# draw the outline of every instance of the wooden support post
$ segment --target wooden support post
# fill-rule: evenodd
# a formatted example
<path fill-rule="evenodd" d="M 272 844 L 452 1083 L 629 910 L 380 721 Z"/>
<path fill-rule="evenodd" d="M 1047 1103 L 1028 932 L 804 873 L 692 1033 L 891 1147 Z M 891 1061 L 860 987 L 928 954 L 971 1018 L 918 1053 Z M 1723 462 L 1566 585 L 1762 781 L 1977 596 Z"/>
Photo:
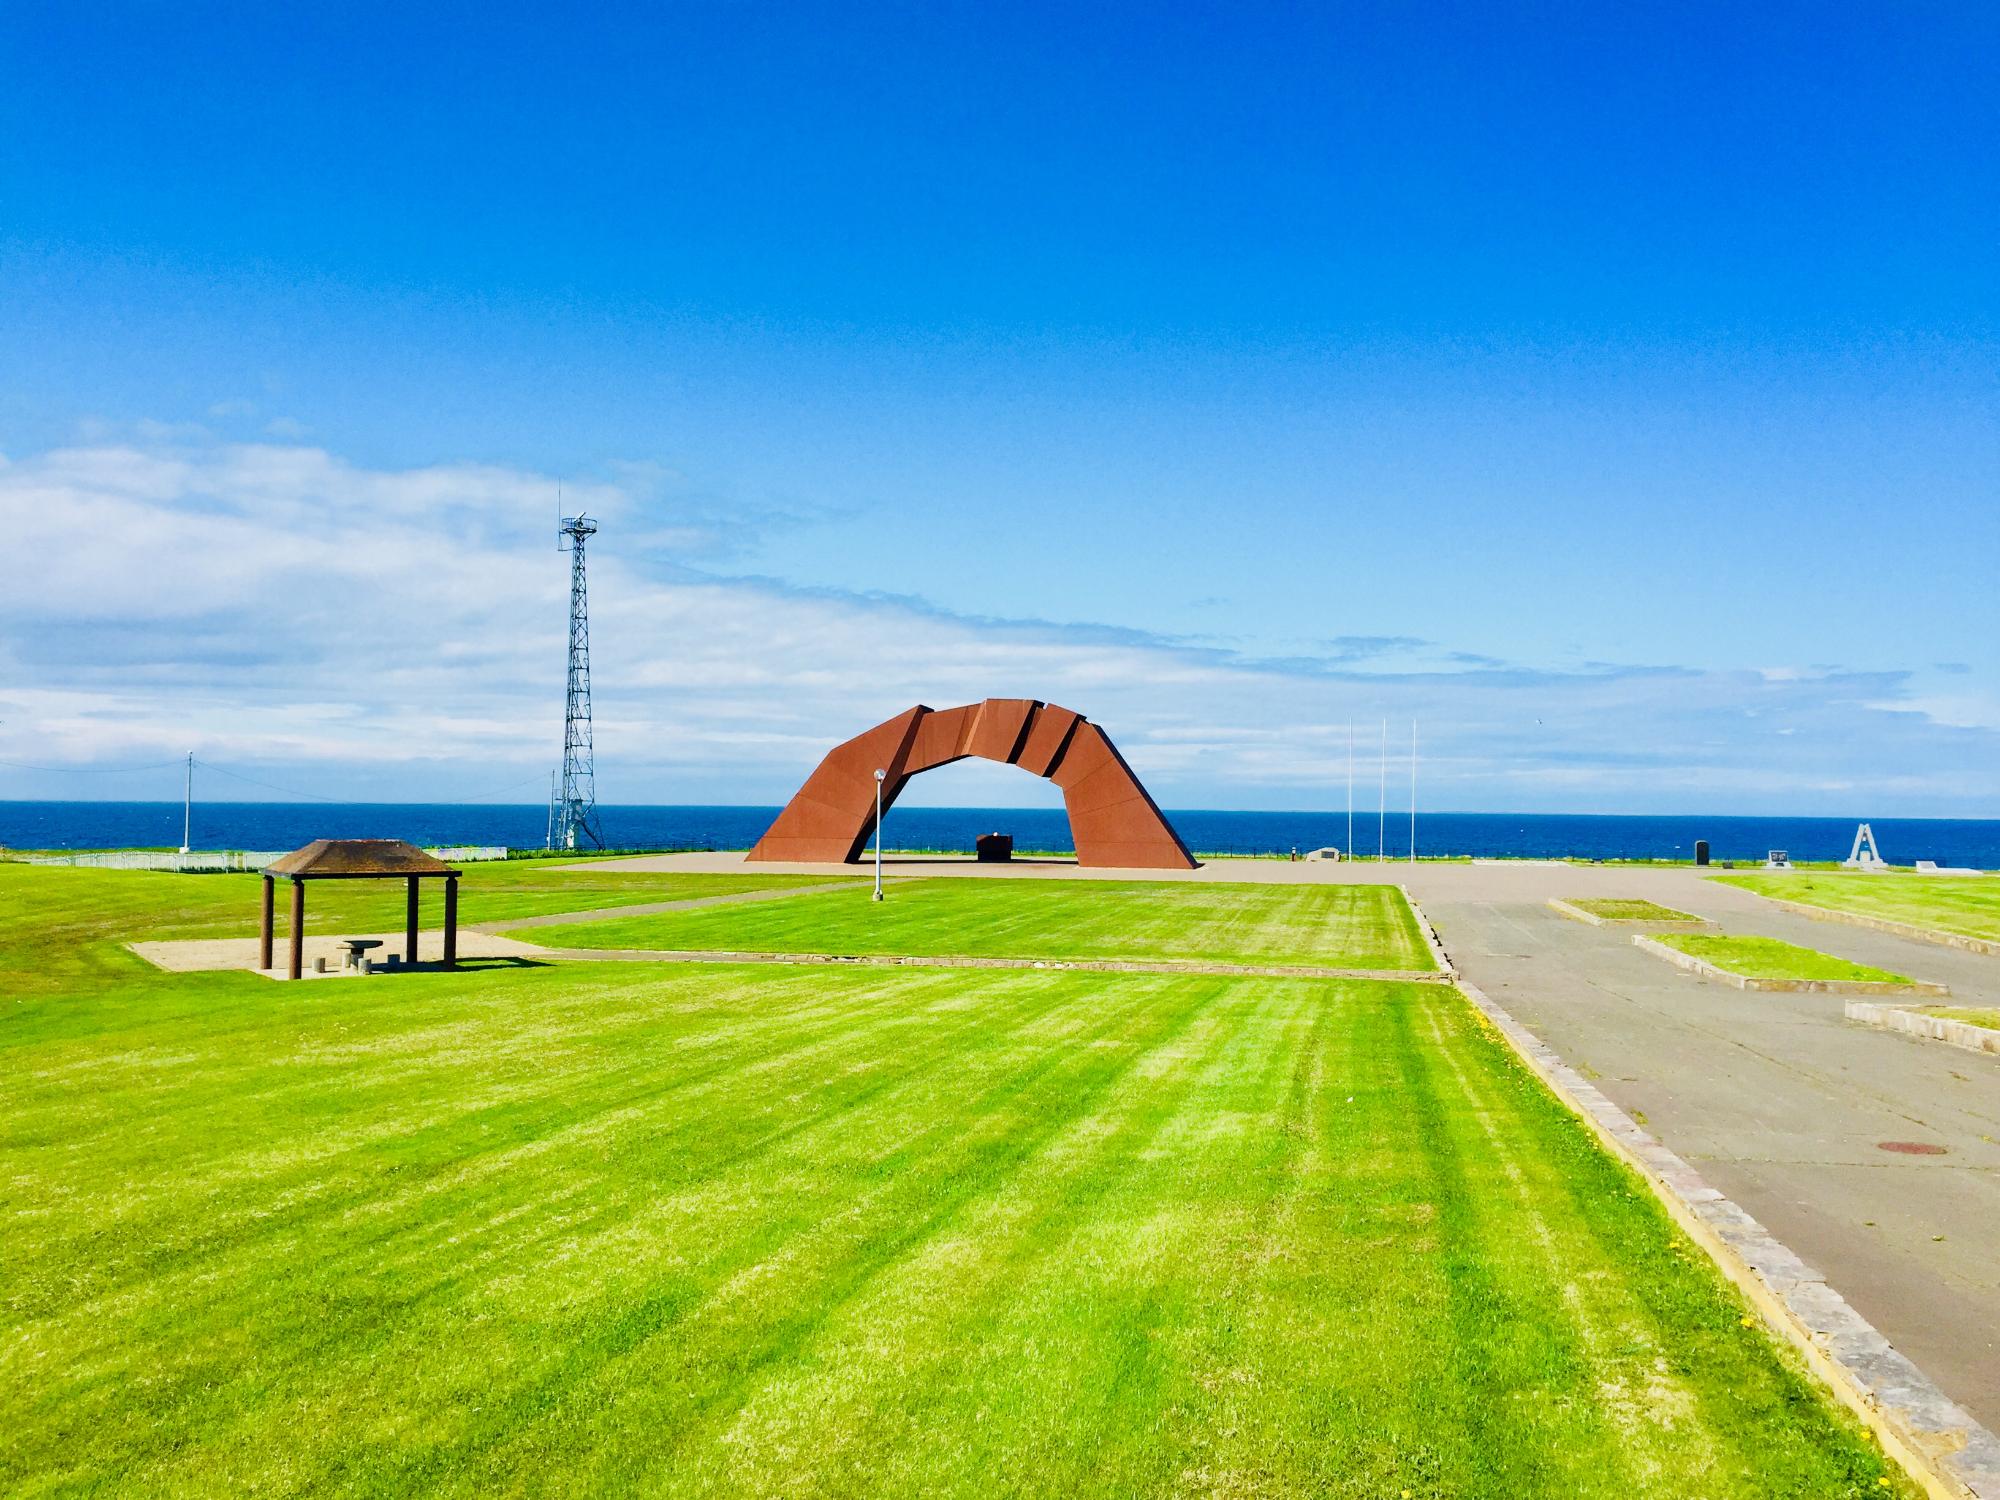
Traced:
<path fill-rule="evenodd" d="M 404 960 L 406 964 L 415 965 L 418 960 L 419 928 L 419 877 L 413 876 L 407 878 L 406 912 L 405 917 L 406 948 Z"/>
<path fill-rule="evenodd" d="M 301 979 L 303 970 L 304 908 L 304 882 L 294 877 L 292 881 L 290 909 L 289 962 L 289 977 L 294 980 Z"/>
<path fill-rule="evenodd" d="M 454 874 L 446 876 L 443 947 L 443 966 L 448 969 L 455 967 L 457 944 L 457 920 L 458 876 Z"/>
<path fill-rule="evenodd" d="M 274 923 L 274 878 L 266 873 L 261 880 L 260 943 L 258 968 L 267 971 L 273 967 Z"/>

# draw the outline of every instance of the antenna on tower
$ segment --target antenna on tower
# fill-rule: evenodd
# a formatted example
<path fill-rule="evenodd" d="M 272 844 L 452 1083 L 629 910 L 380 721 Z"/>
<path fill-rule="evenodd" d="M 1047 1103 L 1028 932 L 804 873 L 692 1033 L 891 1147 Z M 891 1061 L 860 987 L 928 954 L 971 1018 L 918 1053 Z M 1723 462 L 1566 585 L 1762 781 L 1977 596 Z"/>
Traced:
<path fill-rule="evenodd" d="M 563 765 L 554 815 L 554 842 L 560 848 L 574 848 L 584 842 L 601 849 L 604 845 L 596 813 L 587 612 L 586 539 L 597 531 L 597 523 L 586 515 L 559 518 L 559 548 L 571 554 L 571 581 Z"/>

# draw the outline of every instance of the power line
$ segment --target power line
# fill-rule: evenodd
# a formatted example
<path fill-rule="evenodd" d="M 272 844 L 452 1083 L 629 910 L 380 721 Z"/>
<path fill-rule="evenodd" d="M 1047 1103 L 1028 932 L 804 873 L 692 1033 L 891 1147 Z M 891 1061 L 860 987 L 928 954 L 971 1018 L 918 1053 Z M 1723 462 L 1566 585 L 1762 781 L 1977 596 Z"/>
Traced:
<path fill-rule="evenodd" d="M 185 763 L 180 757 L 172 761 L 131 767 L 56 767 L 6 761 L 0 761 L 0 765 L 8 768 L 55 774 L 130 774 L 179 767 Z"/>
<path fill-rule="evenodd" d="M 540 786 L 544 781 L 543 773 L 539 772 L 522 780 L 457 799 L 458 801 L 466 803 L 476 802 L 530 785 Z"/>
<path fill-rule="evenodd" d="M 0 768 L 55 774 L 134 774 L 181 768 L 186 765 L 186 758 L 178 758 L 172 761 L 120 767 L 76 766 L 61 767 L 0 760 Z M 338 804 L 344 800 L 273 783 L 197 757 L 194 761 L 195 766 L 255 786 L 312 801 Z M 531 785 L 540 785 L 543 779 L 540 772 L 526 778 L 455 799 L 467 803 L 479 801 Z"/>
<path fill-rule="evenodd" d="M 202 768 L 263 789 L 275 791 L 311 801 L 337 804 L 342 800 L 275 784 L 231 770 L 213 763 L 197 759 L 195 764 Z"/>

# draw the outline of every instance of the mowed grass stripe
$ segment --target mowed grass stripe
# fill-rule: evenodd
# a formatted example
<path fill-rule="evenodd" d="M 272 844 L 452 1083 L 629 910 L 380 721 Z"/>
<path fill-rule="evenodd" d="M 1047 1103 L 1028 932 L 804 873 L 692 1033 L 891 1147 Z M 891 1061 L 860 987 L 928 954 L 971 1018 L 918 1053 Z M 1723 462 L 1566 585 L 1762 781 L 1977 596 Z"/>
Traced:
<path fill-rule="evenodd" d="M 1447 1293 L 1444 1317 L 1460 1360 L 1455 1379 L 1440 1395 L 1462 1439 L 1452 1445 L 1452 1457 L 1463 1469 L 1450 1484 L 1518 1494 L 1578 1493 L 1563 1481 L 1589 1477 L 1564 1472 L 1585 1454 L 1598 1455 L 1605 1445 L 1588 1403 L 1547 1403 L 1545 1392 L 1576 1387 L 1581 1374 L 1572 1328 L 1532 1245 L 1532 1225 L 1521 1222 L 1506 1190 L 1506 1162 L 1475 1117 L 1483 1105 L 1463 1092 L 1461 1076 L 1437 1049 L 1438 1030 L 1404 1007 L 1391 1014 L 1402 1085 L 1409 1098 L 1424 1196 L 1436 1211 Z M 1484 1169 L 1477 1187 L 1468 1181 L 1467 1151 Z M 1623 1486 L 1622 1464 L 1612 1475 Z"/>
<path fill-rule="evenodd" d="M 757 1163 L 759 1173 L 788 1184 L 787 1199 L 826 1193 L 828 1181 L 845 1184 L 840 1202 L 789 1203 L 784 1221 L 734 1250 L 708 1297 L 689 1313 L 681 1332 L 704 1357 L 690 1362 L 674 1344 L 650 1341 L 626 1347 L 592 1374 L 578 1404 L 593 1426 L 639 1422 L 676 1445 L 713 1449 L 712 1436 L 735 1419 L 747 1390 L 765 1369 L 793 1363 L 816 1332 L 877 1283 L 891 1266 L 942 1231 L 967 1203 L 996 1188 L 1137 1061 L 1136 1038 L 1169 1035 L 1198 1018 L 1198 997 L 1182 996 L 1172 1008 L 1150 1010 L 1135 1029 L 1132 1013 L 1082 1033 L 1083 1046 L 1067 1057 L 1041 1047 L 1015 1056 L 989 1089 L 966 1100 L 956 1129 L 945 1129 L 924 1104 L 931 1087 L 911 1087 L 905 1100 L 888 1100 L 876 1119 L 849 1118 L 838 1137 L 778 1153 L 778 1161 Z M 499 1425 L 510 1445 L 487 1456 L 499 1473 L 515 1467 L 524 1428 L 511 1420 Z M 698 1223 L 713 1225 L 716 1202 L 704 1201 Z M 1103 1048 L 1089 1045 L 1115 1031 L 1121 1043 Z M 926 1122 L 912 1130 L 913 1113 Z"/>
<path fill-rule="evenodd" d="M 508 1029 L 477 1028 L 486 1046 L 436 1053 L 430 1073 L 370 1112 L 373 1066 L 303 1073 L 285 1060 L 249 1063 L 232 1035 L 178 1107 L 156 1110 L 152 1123 L 162 1131 L 215 1132 L 207 1154 L 233 1153 L 221 1168 L 190 1152 L 172 1165 L 200 1185 L 199 1213 L 176 1201 L 166 1214 L 146 1214 L 164 1198 L 156 1145 L 129 1132 L 104 1143 L 70 1142 L 99 1148 L 101 1209 L 95 1259 L 105 1273 L 121 1264 L 102 1242 L 103 1221 L 140 1215 L 120 1228 L 142 1260 L 125 1267 L 125 1280 L 150 1280 L 181 1258 L 215 1253 L 237 1244 L 256 1256 L 278 1232 L 296 1232 L 301 1249 L 327 1222 L 357 1210 L 391 1219 L 412 1214 L 443 1193 L 474 1194 L 494 1178 L 511 1197 L 520 1156 L 582 1143 L 599 1124 L 644 1100 L 669 1120 L 668 1170 L 682 1175 L 703 1169 L 682 1137 L 708 1150 L 757 1150 L 760 1123 L 773 1139 L 808 1123 L 800 1107 L 783 1104 L 810 1094 L 833 1114 L 880 1088 L 884 1080 L 953 1056 L 967 1033 L 1000 1030 L 1036 1013 L 1032 986 L 986 1015 L 946 1009 L 930 1050 L 902 1046 L 924 992 L 950 990 L 935 980 L 876 993 L 859 983 L 770 985 L 771 1008 L 751 1012 L 662 1058 L 637 1047 L 633 1031 L 660 1023 L 640 984 L 604 985 L 582 1005 L 489 1017 Z M 542 1204 L 544 1221 L 559 1221 L 566 1200 L 592 1198 L 593 1183 L 556 1184 Z M 618 992 L 640 1019 L 606 1030 L 606 992 Z M 313 1118 L 331 1109 L 349 1118 L 331 1145 Z M 348 1036 L 354 1028 L 329 1000 L 321 1018 Z M 398 1009 L 379 985 L 378 1023 L 389 1023 Z M 68 1274 L 48 1300 L 65 1300 L 80 1288 Z M 50 1261 L 67 1265 L 70 1247 L 58 1240 Z M 606 1049 L 637 1054 L 607 1067 Z M 238 1108 L 247 1096 L 264 1106 L 253 1113 Z M 45 1097 L 43 1107 L 59 1112 L 67 1101 Z M 31 1293 L 31 1282 L 15 1280 L 15 1295 Z M 731 1134 L 713 1129 L 716 1118 L 731 1122 Z M 467 1087 L 465 1072 L 480 1074 L 479 1087 Z"/>
<path fill-rule="evenodd" d="M 1051 1118 L 1026 1150 L 994 1163 L 971 1192 L 939 1202 L 933 1215 L 847 1297 L 832 1305 L 776 1359 L 764 1362 L 703 1412 L 704 1420 L 676 1455 L 688 1458 L 648 1477 L 675 1491 L 723 1486 L 734 1492 L 793 1488 L 802 1463 L 824 1488 L 864 1487 L 893 1451 L 924 1430 L 908 1407 L 911 1392 L 932 1393 L 949 1384 L 948 1365 L 979 1346 L 964 1335 L 995 1320 L 1016 1297 L 1025 1266 L 1061 1249 L 1078 1216 L 1090 1217 L 1133 1156 L 1173 1113 L 1192 1059 L 1209 1049 L 1222 1022 L 1198 996 L 1195 1008 L 1178 1014 L 1175 1027 L 1137 1048 L 1120 1042 L 1095 1066 L 1100 1086 Z M 950 1474 L 933 1466 L 935 1455 L 918 1442 L 914 1449 L 931 1481 L 949 1483 Z"/>
<path fill-rule="evenodd" d="M 455 996 L 444 1005 L 459 1018 L 408 1028 L 412 995 L 372 985 L 373 1006 L 343 1003 L 354 989 L 324 990 L 298 1026 L 324 1025 L 340 1042 L 300 1048 L 332 1055 L 303 1065 L 281 1024 L 270 1055 L 256 1056 L 238 1025 L 219 1025 L 203 1063 L 145 1048 L 147 1132 L 131 1132 L 114 1095 L 76 1096 L 68 1078 L 37 1076 L 15 1096 L 24 1111 L 11 1117 L 6 1143 L 17 1148 L 36 1142 L 32 1115 L 37 1103 L 65 1125 L 40 1137 L 41 1144 L 93 1151 L 102 1222 L 145 1212 L 159 1200 L 156 1132 L 185 1132 L 191 1144 L 174 1165 L 202 1182 L 201 1213 L 129 1225 L 133 1241 L 155 1257 L 194 1249 L 189 1233 L 218 1244 L 231 1227 L 231 1189 L 266 1232 L 274 1227 L 273 1199 L 300 1213 L 322 1197 L 338 1213 L 342 1180 L 372 1196 L 382 1176 L 453 1158 L 476 1134 L 478 1171 L 505 1173 L 510 1141 L 545 1149 L 559 1113 L 585 1119 L 640 1098 L 664 1104 L 679 1090 L 687 1127 L 696 1129 L 711 1111 L 744 1111 L 747 1086 L 776 1073 L 775 1088 L 796 1089 L 826 1077 L 890 1066 L 892 1037 L 913 1025 L 909 986 L 871 995 L 866 986 L 781 983 L 769 987 L 775 1007 L 728 1014 L 663 1060 L 646 1050 L 643 1033 L 659 1027 L 658 1013 L 630 1002 L 644 987 L 619 974 L 628 1015 L 602 1003 L 611 983 L 525 1016 L 505 1000 Z M 236 999 L 259 1015 L 262 981 L 237 981 Z M 1006 1021 L 1003 1016 L 965 1019 L 962 1031 Z M 433 995 L 445 980 L 399 980 Z M 502 1029 L 468 1023 L 497 1009 Z M 412 1195 L 438 1190 L 428 1176 L 405 1190 Z M 160 1080 L 177 1074 L 181 1088 L 170 1092 Z"/>
<path fill-rule="evenodd" d="M 452 1475 L 474 1475 L 469 1487 L 479 1492 L 532 1456 L 546 1422 L 563 1422 L 570 1441 L 588 1447 L 600 1426 L 636 1421 L 629 1408 L 659 1395 L 671 1398 L 667 1412 L 648 1410 L 639 1426 L 667 1446 L 717 1408 L 732 1410 L 751 1371 L 790 1356 L 795 1345 L 937 1219 L 1059 1125 L 1065 1100 L 1085 1108 L 1098 1083 L 1124 1064 L 1118 1052 L 1091 1047 L 1105 1032 L 1184 1023 L 1198 997 L 1184 997 L 1173 1012 L 1114 1012 L 1064 1020 L 1054 1029 L 1081 1044 L 1073 1055 L 1041 1045 L 1000 1047 L 989 1079 L 976 1067 L 946 1083 L 963 1102 L 955 1129 L 939 1120 L 927 1101 L 938 1083 L 922 1079 L 897 1098 L 842 1120 L 819 1141 L 798 1140 L 672 1206 L 687 1236 L 715 1240 L 719 1256 L 647 1291 L 641 1283 L 607 1321 L 593 1324 L 557 1365 L 486 1405 L 490 1417 L 462 1442 L 399 1470 L 388 1488 L 433 1487 Z M 1048 1030 L 1051 1017 L 1030 1017 L 1015 1035 Z M 772 1284 L 785 1290 L 776 1306 L 750 1295 Z M 746 1195 L 746 1174 L 770 1186 Z"/>
<path fill-rule="evenodd" d="M 214 1235 L 185 1248 L 191 1281 L 254 1296 L 259 1266 L 317 1260 L 324 1280 L 336 1284 L 358 1267 L 373 1267 L 378 1277 L 409 1274 L 404 1312 L 432 1286 L 450 1291 L 442 1268 L 473 1274 L 481 1261 L 561 1259 L 575 1239 L 597 1234 L 619 1200 L 587 1172 L 563 1183 L 535 1181 L 515 1133 L 488 1134 L 475 1098 L 458 1133 L 469 1164 L 398 1187 L 396 1177 L 335 1181 L 307 1213 L 292 1201 L 295 1183 L 264 1184 L 281 1209 L 255 1215 L 243 1233 Z M 820 1128 L 843 1135 L 850 1150 L 869 1137 L 852 1115 L 855 1104 L 880 1090 L 873 1078 L 888 1047 L 860 1035 L 850 1045 L 862 1068 L 825 1056 L 801 1058 L 799 1069 L 778 1073 L 766 1057 L 754 1057 L 735 1075 L 733 1090 L 702 1100 L 662 1100 L 660 1110 L 676 1128 L 657 1146 L 663 1187 L 702 1180 L 702 1169 L 688 1161 L 688 1136 L 726 1166 L 754 1156 L 769 1140 L 746 1141 L 774 1099 L 816 1093 L 836 1101 L 821 1111 Z M 958 1023 L 928 1027 L 937 1043 L 927 1054 L 897 1043 L 912 1058 L 905 1071 L 950 1060 L 952 1092 L 960 1094 L 980 1076 L 981 1058 L 959 1033 L 972 1025 L 1002 1044 L 1014 1029 L 1035 1038 L 1025 1045 L 993 1045 L 1004 1083 L 1010 1068 L 1051 1069 L 1063 1056 L 1050 1042 L 1070 1039 L 1087 1046 L 1097 1028 L 1133 1022 L 1129 1010 L 1092 1008 L 1058 986 L 1046 1005 L 1032 1002 L 1040 983 L 1010 988 L 1032 1003 L 1014 1026 L 1004 1006 L 982 1014 L 955 1007 L 940 1014 Z M 152 1265 L 140 1305 L 85 1308 L 78 1321 L 119 1338 L 114 1326 L 154 1309 L 175 1321 L 200 1286 L 181 1287 L 172 1270 Z M 495 1201 L 516 1201 L 526 1191 L 536 1206 L 495 1243 L 454 1247 L 448 1260 L 435 1257 L 468 1221 L 485 1221 Z M 739 1254 L 755 1254 L 756 1245 L 738 1242 L 723 1211 L 728 1194 L 710 1193 L 686 1204 L 688 1227 Z M 589 1126 L 542 1124 L 542 1136 L 529 1134 L 528 1154 L 545 1158 L 576 1147 Z M 327 1248 L 327 1233 L 357 1227 L 343 1218 L 356 1214 L 397 1226 L 388 1242 L 369 1234 L 364 1222 L 347 1261 Z M 567 1101 L 565 1113 L 588 1123 L 627 1103 L 623 1090 Z M 911 991 L 943 990 L 941 975 L 894 986 L 905 1003 L 899 1018 L 907 1031 Z M 397 1147 L 382 1170 L 393 1175 L 427 1154 L 420 1129 L 414 1150 Z M 298 1291 L 288 1288 L 251 1316 L 284 1318 Z M 311 1320 L 285 1330 L 285 1343 L 313 1341 Z M 1044 1012 L 1066 1006 L 1076 1012 L 1050 1033 Z M 794 1214 L 810 1221 L 817 1212 L 809 1201 L 798 1199 Z M 561 1094 L 572 1080 L 559 1073 L 549 1079 L 550 1091 Z M 932 1114 L 933 1134 L 960 1128 Z M 834 991 L 854 993 L 856 977 L 842 976 Z M 720 1132 L 703 1125 L 715 1120 L 728 1123 Z M 796 986 L 824 993 L 826 985 Z"/>
<path fill-rule="evenodd" d="M 1611 1422 L 1605 1445 L 1626 1471 L 1620 1483 L 1596 1490 L 1582 1475 L 1566 1475 L 1554 1493 L 1764 1493 L 1774 1467 L 1805 1475 L 1803 1494 L 1883 1493 L 1884 1468 L 1843 1411 L 1828 1409 L 1831 1425 L 1850 1441 L 1837 1442 L 1794 1421 L 1803 1366 L 1788 1350 L 1777 1349 L 1706 1258 L 1685 1239 L 1636 1176 L 1611 1156 L 1517 1059 L 1479 1013 L 1465 1004 L 1430 1012 L 1460 1096 L 1474 1107 L 1460 1112 L 1461 1131 L 1476 1121 L 1485 1146 L 1469 1141 L 1468 1157 L 1494 1157 L 1514 1203 L 1507 1214 L 1489 1197 L 1494 1237 L 1516 1243 L 1529 1236 L 1544 1249 L 1545 1275 L 1516 1274 L 1562 1288 L 1586 1387 L 1595 1387 L 1597 1414 Z M 1609 1248 L 1630 1263 L 1622 1276 L 1586 1267 Z"/>
<path fill-rule="evenodd" d="M 1699 934 L 1656 934 L 1652 941 L 1733 973 L 1755 979 L 1910 984 L 1909 977 L 1776 939 L 1746 935 Z"/>
<path fill-rule="evenodd" d="M 1471 1105 L 1449 1113 L 1457 1143 L 1451 1161 L 1489 1159 L 1495 1188 L 1478 1207 L 1480 1239 L 1505 1251 L 1485 1262 L 1501 1284 L 1543 1294 L 1536 1306 L 1507 1308 L 1502 1315 L 1509 1328 L 1538 1324 L 1546 1330 L 1542 1358 L 1556 1368 L 1550 1375 L 1524 1384 L 1531 1391 L 1590 1378 L 1600 1399 L 1579 1408 L 1562 1406 L 1547 1411 L 1531 1400 L 1523 1421 L 1547 1432 L 1532 1471 L 1499 1478 L 1553 1493 L 1580 1493 L 1594 1486 L 1607 1494 L 1635 1491 L 1639 1475 L 1657 1482 L 1662 1466 L 1637 1438 L 1673 1422 L 1686 1398 L 1660 1370 L 1644 1371 L 1646 1408 L 1635 1408 L 1630 1384 L 1651 1346 L 1642 1320 L 1635 1316 L 1629 1289 L 1610 1278 L 1570 1277 L 1586 1232 L 1574 1213 L 1570 1184 L 1539 1153 L 1527 1152 L 1519 1112 L 1502 1087 L 1504 1072 L 1470 1067 L 1465 1045 L 1454 1046 L 1443 1015 L 1434 1010 L 1425 1017 L 1432 1054 L 1451 1075 L 1447 1096 Z M 1671 1468 L 1687 1477 L 1705 1474 L 1714 1450 L 1704 1431 L 1685 1432 Z M 1612 1463 L 1591 1462 L 1586 1473 L 1574 1472 L 1577 1455 L 1604 1451 L 1612 1453 Z M 1524 1381 L 1502 1382 L 1518 1392 Z M 1450 1019 L 1463 1023 L 1462 1006 Z"/>
<path fill-rule="evenodd" d="M 1147 1389 L 1161 1375 L 1150 1341 L 1167 1309 L 1101 1295 L 1154 1276 L 1158 1261 L 1181 1247 L 1173 1210 L 1158 1202 L 1143 1171 L 1149 1160 L 1184 1157 L 1176 1131 L 1208 1113 L 1193 1101 L 1214 1091 L 1216 1074 L 1244 1064 L 1229 1036 L 1251 996 L 1217 996 L 1196 1023 L 1136 1061 L 1095 1110 L 1074 1119 L 997 1191 L 973 1205 L 875 1285 L 805 1350 L 799 1364 L 752 1395 L 713 1451 L 727 1462 L 694 1477 L 697 1488 L 775 1489 L 809 1461 L 822 1486 L 860 1491 L 887 1473 L 908 1486 L 1061 1488 L 1065 1469 L 1079 1482 L 1119 1483 L 1133 1415 L 1147 1413 L 1136 1434 L 1150 1464 L 1159 1451 L 1150 1416 L 1157 1405 Z M 937 1429 L 967 1433 L 974 1439 L 940 1450 L 912 1440 Z M 828 1422 L 826 1386 L 837 1371 L 839 1401 Z M 1030 1388 L 1016 1378 L 1026 1362 L 1044 1373 Z"/>
<path fill-rule="evenodd" d="M 519 931 L 525 940 L 564 948 L 1059 960 L 1194 961 L 1428 971 L 1436 965 L 1405 897 L 1395 887 L 1379 885 L 1285 885 L 943 878 L 895 882 L 884 902 L 874 902 L 866 888 L 756 903 Z"/>
<path fill-rule="evenodd" d="M 1681 1256 L 1663 1214 L 1449 992 L 1436 986 L 1091 974 L 576 966 L 318 987 L 160 977 L 130 994 L 72 997 L 49 1044 L 73 1066 L 0 1091 L 0 1488 L 117 1483 L 136 1492 L 907 1494 L 1879 1494 L 1880 1459 L 1741 1314 L 1710 1266 Z M 132 1128 L 69 1139 L 62 1125 L 93 1052 L 158 1061 L 103 1074 Z M 1694 1401 L 1628 1399 L 1656 1359 Z M 181 1029 L 158 1023 L 196 992 L 224 1014 Z M 117 1163 L 109 1194 L 96 1193 L 98 1158 Z M 229 1112 L 242 1081 L 258 1103 Z"/>
<path fill-rule="evenodd" d="M 1750 873 L 1710 877 L 1719 883 L 1736 886 L 1762 896 L 1913 925 L 1926 930 L 2000 941 L 2000 877 L 1994 874 L 1929 876 L 1899 872 L 1850 872 L 1796 871 L 1783 873 Z"/>

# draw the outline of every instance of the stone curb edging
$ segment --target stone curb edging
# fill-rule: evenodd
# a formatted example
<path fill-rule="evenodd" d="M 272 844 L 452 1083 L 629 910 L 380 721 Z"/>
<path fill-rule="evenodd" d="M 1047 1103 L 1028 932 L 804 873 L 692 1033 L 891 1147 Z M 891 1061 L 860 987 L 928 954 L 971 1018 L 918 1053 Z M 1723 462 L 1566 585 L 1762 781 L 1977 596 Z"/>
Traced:
<path fill-rule="evenodd" d="M 1455 978 L 1449 972 L 1313 966 L 1250 965 L 1189 961 L 1053 960 L 958 956 L 845 955 L 724 950 L 675 950 L 548 948 L 523 943 L 524 956 L 550 960 L 592 962 L 647 962 L 693 964 L 764 964 L 802 966 L 899 967 L 962 969 L 1065 971 L 1198 976 L 1309 979 L 1352 979 L 1444 985 Z"/>
<path fill-rule="evenodd" d="M 1860 914 L 1752 892 L 1784 910 L 1818 920 L 1865 928 L 1909 939 L 1991 956 L 2000 956 L 2000 941 L 1935 930 L 1889 919 Z"/>
<path fill-rule="evenodd" d="M 1885 995 L 1914 995 L 1948 997 L 1950 992 L 1946 985 L 1920 981 L 1901 983 L 1870 981 L 1759 979 L 1741 975 L 1641 935 L 1634 935 L 1635 945 L 1703 978 L 1714 980 L 1741 990 L 1762 992 Z"/>
<path fill-rule="evenodd" d="M 1803 1261 L 1648 1132 L 1477 987 L 1461 979 L 1457 988 L 1561 1102 L 1585 1122 L 1606 1148 L 1636 1169 L 1675 1220 L 1749 1298 L 1767 1324 L 1797 1347 L 1811 1367 L 1875 1434 L 1885 1449 L 1937 1500 L 2000 1500 L 2000 1440 L 1940 1390 Z"/>
<path fill-rule="evenodd" d="M 1690 915 L 1684 918 L 1664 919 L 1612 919 L 1599 916 L 1560 898 L 1549 898 L 1546 904 L 1549 908 L 1570 919 L 1600 927 L 1611 926 L 1623 928 L 1642 925 L 1657 930 L 1702 930 L 1714 925 L 1706 919 Z"/>
<path fill-rule="evenodd" d="M 1437 967 L 1435 978 L 1454 981 L 1458 978 L 1455 966 L 1429 919 L 1406 885 L 1398 884 L 1396 888 L 1402 893 L 1415 918 L 1416 922 Z"/>
<path fill-rule="evenodd" d="M 1844 1007 L 1845 1018 L 1882 1029 L 1891 1030 L 1985 1054 L 2000 1055 L 2000 1031 L 1945 1017 L 1932 1016 L 1890 1005 L 1851 1001 Z"/>

